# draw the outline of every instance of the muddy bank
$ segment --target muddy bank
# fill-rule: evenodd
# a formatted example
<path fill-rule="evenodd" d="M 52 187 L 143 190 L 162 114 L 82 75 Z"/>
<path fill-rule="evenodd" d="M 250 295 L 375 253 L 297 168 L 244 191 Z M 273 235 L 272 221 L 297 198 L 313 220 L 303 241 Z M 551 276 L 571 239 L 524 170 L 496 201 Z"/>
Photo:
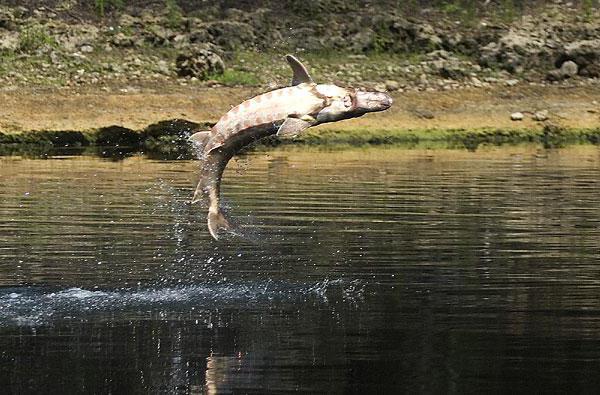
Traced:
<path fill-rule="evenodd" d="M 497 144 L 531 142 L 552 146 L 583 142 L 598 143 L 600 134 L 600 91 L 587 87 L 562 88 L 558 87 L 499 87 L 486 89 L 467 89 L 443 92 L 394 92 L 395 105 L 387 112 L 368 115 L 362 118 L 316 127 L 296 140 L 288 141 L 266 140 L 267 144 L 293 143 L 330 145 L 395 144 L 440 147 L 445 146 L 474 148 L 481 144 Z M 35 146 L 34 153 L 65 147 L 98 151 L 97 147 L 116 147 L 117 153 L 142 150 L 172 157 L 190 156 L 186 138 L 190 133 L 207 128 L 233 105 L 260 92 L 260 88 L 216 88 L 162 87 L 169 93 L 162 93 L 150 85 L 121 91 L 100 93 L 85 89 L 34 89 L 0 94 L 0 101 L 7 104 L 0 109 L 0 145 L 4 153 L 22 152 L 25 146 Z M 514 120 L 514 113 L 522 114 L 522 120 Z M 102 148 L 99 152 L 115 153 Z"/>
<path fill-rule="evenodd" d="M 151 124 L 170 119 L 184 119 L 201 124 L 214 122 L 234 105 L 259 93 L 264 92 L 263 88 L 207 88 L 172 86 L 164 84 L 119 88 L 115 87 L 108 92 L 87 88 L 43 89 L 25 88 L 9 92 L 0 92 L 0 132 L 9 133 L 33 131 L 53 131 L 66 130 L 89 131 L 115 125 L 134 130 L 141 130 Z M 573 129 L 594 128 L 600 126 L 600 90 L 593 87 L 541 87 L 515 86 L 465 89 L 440 92 L 393 92 L 395 105 L 388 111 L 330 125 L 323 125 L 316 129 L 354 130 L 359 129 L 397 131 L 409 130 L 456 129 L 525 129 L 540 130 L 547 124 Z M 510 116 L 517 112 L 523 113 L 523 120 L 513 121 Z M 544 112 L 545 118 L 533 117 L 538 112 Z"/>
<path fill-rule="evenodd" d="M 195 123 L 214 122 L 234 105 L 259 93 L 264 92 L 263 88 L 201 88 L 162 85 L 114 87 L 108 92 L 99 92 L 92 88 L 62 89 L 45 89 L 25 88 L 9 92 L 0 92 L 0 131 L 6 133 L 40 130 L 71 130 L 88 131 L 114 125 L 135 130 L 140 130 L 151 124 L 170 119 L 186 119 Z M 600 125 L 600 90 L 593 87 L 497 87 L 438 92 L 393 92 L 394 106 L 388 111 L 317 128 L 346 130 L 362 128 L 382 130 L 433 129 L 533 129 L 540 130 L 548 123 L 567 128 L 593 128 Z M 534 114 L 545 110 L 547 119 L 540 121 L 534 119 Z M 516 112 L 523 113 L 523 121 L 512 121 L 510 115 Z"/>

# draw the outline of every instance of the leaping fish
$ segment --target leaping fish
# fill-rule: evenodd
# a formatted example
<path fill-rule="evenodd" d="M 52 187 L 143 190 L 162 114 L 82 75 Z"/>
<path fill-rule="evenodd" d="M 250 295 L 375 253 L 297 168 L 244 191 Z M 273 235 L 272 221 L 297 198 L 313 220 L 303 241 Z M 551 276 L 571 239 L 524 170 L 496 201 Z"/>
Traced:
<path fill-rule="evenodd" d="M 201 161 L 201 169 L 200 180 L 196 189 L 192 203 L 202 200 L 208 202 L 208 229 L 213 238 L 218 241 L 221 230 L 236 233 L 225 217 L 220 206 L 220 185 L 223 172 L 229 160 L 242 148 L 261 138 L 274 134 L 281 137 L 294 137 L 310 127 L 324 123 L 359 117 L 369 112 L 384 111 L 392 105 L 392 99 L 387 93 L 362 91 L 350 88 L 344 88 L 330 84 L 316 84 L 302 63 L 292 55 L 287 55 L 286 59 L 293 71 L 292 86 L 270 91 L 243 102 L 226 113 L 210 130 L 197 132 L 190 137 Z"/>

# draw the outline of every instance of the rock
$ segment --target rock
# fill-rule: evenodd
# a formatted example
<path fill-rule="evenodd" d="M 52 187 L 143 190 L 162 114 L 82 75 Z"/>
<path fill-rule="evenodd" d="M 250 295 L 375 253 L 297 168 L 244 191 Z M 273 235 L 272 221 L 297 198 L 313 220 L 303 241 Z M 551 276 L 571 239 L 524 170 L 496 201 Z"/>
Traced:
<path fill-rule="evenodd" d="M 362 18 L 354 18 L 355 22 L 342 24 L 343 30 L 348 30 L 353 33 L 363 31 L 358 37 L 369 50 L 382 51 L 395 53 L 408 52 L 421 52 L 425 50 L 441 49 L 443 41 L 441 37 L 443 34 L 437 32 L 433 26 L 425 22 L 410 21 L 406 18 L 389 13 L 385 12 Z M 322 27 L 317 29 L 318 33 L 326 37 L 339 36 L 341 40 L 336 40 L 337 45 L 342 45 L 346 47 L 351 47 L 353 43 L 345 31 L 339 31 L 334 35 L 330 26 Z M 326 4 L 332 1 L 321 1 Z M 364 28 L 369 25 L 369 30 Z"/>
<path fill-rule="evenodd" d="M 142 22 L 139 18 L 132 16 L 128 14 L 123 14 L 119 17 L 118 22 L 119 26 L 131 28 L 132 27 L 138 27 L 142 26 Z"/>
<path fill-rule="evenodd" d="M 386 85 L 384 84 L 377 84 L 374 86 L 374 90 L 378 92 L 386 92 Z"/>
<path fill-rule="evenodd" d="M 451 53 L 445 50 L 436 50 L 430 52 L 426 54 L 426 58 L 432 60 L 452 60 L 456 59 Z"/>
<path fill-rule="evenodd" d="M 519 80 L 517 79 L 510 79 L 505 81 L 505 85 L 510 87 L 515 86 L 519 83 Z"/>
<path fill-rule="evenodd" d="M 520 121 L 524 119 L 524 114 L 520 112 L 514 112 L 516 113 L 512 113 L 511 116 L 510 115 L 512 121 Z"/>
<path fill-rule="evenodd" d="M 400 83 L 394 80 L 388 80 L 386 81 L 385 82 L 385 87 L 387 91 L 396 91 L 400 89 Z"/>
<path fill-rule="evenodd" d="M 375 42 L 376 38 L 375 32 L 371 28 L 366 28 L 354 34 L 350 39 L 351 46 L 350 47 L 353 52 L 365 52 L 373 49 L 373 43 Z"/>
<path fill-rule="evenodd" d="M 17 28 L 15 17 L 11 11 L 10 9 L 0 9 L 0 27 L 1 29 L 5 29 L 11 31 L 16 30 Z"/>
<path fill-rule="evenodd" d="M 205 80 L 208 76 L 222 74 L 224 71 L 224 63 L 221 57 L 215 53 L 207 49 L 201 48 L 196 48 L 194 50 L 179 54 L 176 59 L 176 68 L 178 76 L 183 77 L 197 77 L 198 79 Z"/>
<path fill-rule="evenodd" d="M 183 34 L 178 34 L 173 37 L 172 41 L 175 48 L 182 49 L 188 46 L 189 44 L 189 40 L 187 35 Z"/>
<path fill-rule="evenodd" d="M 365 60 L 369 58 L 366 55 L 362 54 L 356 54 L 354 55 L 349 55 L 348 58 L 354 60 Z"/>
<path fill-rule="evenodd" d="M 124 33 L 120 32 L 113 36 L 111 42 L 114 46 L 127 48 L 128 47 L 133 47 L 134 45 L 134 40 L 132 37 L 126 36 Z"/>
<path fill-rule="evenodd" d="M 91 45 L 96 42 L 100 34 L 100 29 L 93 25 L 85 23 L 83 24 L 79 24 L 64 26 L 60 27 L 54 37 L 59 45 L 61 47 L 68 51 L 81 51 L 82 46 Z"/>
<path fill-rule="evenodd" d="M 309 35 L 298 35 L 297 37 L 296 46 L 305 50 L 310 51 L 318 51 L 322 50 L 327 47 L 328 44 L 325 43 L 325 38 L 321 38 Z"/>
<path fill-rule="evenodd" d="M 417 27 L 413 45 L 419 48 L 424 49 L 434 49 L 441 48 L 443 40 L 440 37 L 435 31 L 433 27 L 427 23 L 423 23 Z"/>
<path fill-rule="evenodd" d="M 253 29 L 250 25 L 241 22 L 223 21 L 211 23 L 208 28 L 208 32 L 212 38 L 211 42 L 227 50 L 239 50 L 237 49 L 252 47 L 255 43 L 255 34 Z"/>
<path fill-rule="evenodd" d="M 565 79 L 575 77 L 578 73 L 578 66 L 575 62 L 571 61 L 566 61 L 562 63 L 560 68 L 549 71 L 546 75 L 545 79 L 552 82 L 557 81 L 561 81 Z"/>
<path fill-rule="evenodd" d="M 564 46 L 563 50 L 558 56 L 555 65 L 558 67 L 567 61 L 573 61 L 579 68 L 580 74 L 583 74 L 585 69 L 591 66 L 600 64 L 600 38 L 595 39 L 574 41 Z"/>
<path fill-rule="evenodd" d="M 202 26 L 201 26 L 193 28 L 191 31 L 188 36 L 188 39 L 190 43 L 205 43 L 210 41 L 211 40 L 211 36 L 206 27 Z"/>
<path fill-rule="evenodd" d="M 58 65 L 61 63 L 61 59 L 60 54 L 56 51 L 52 51 L 49 55 L 51 61 L 53 65 Z"/>
<path fill-rule="evenodd" d="M 86 45 L 81 46 L 80 51 L 84 53 L 90 53 L 94 51 L 94 50 L 93 46 L 89 45 L 86 44 Z"/>
<path fill-rule="evenodd" d="M 170 69 L 168 63 L 164 60 L 159 60 L 156 65 L 157 70 L 162 74 L 166 75 L 170 74 Z"/>
<path fill-rule="evenodd" d="M 438 71 L 441 77 L 455 80 L 459 80 L 465 77 L 467 73 L 465 69 L 461 65 L 457 63 L 445 63 L 443 67 Z"/>
<path fill-rule="evenodd" d="M 533 119 L 537 121 L 546 121 L 548 118 L 548 110 L 542 110 L 535 112 L 533 116 Z"/>
<path fill-rule="evenodd" d="M 5 33 L 0 35 L 0 50 L 10 50 L 12 51 L 17 49 L 19 45 L 19 33 L 15 32 L 7 32 Z"/>
<path fill-rule="evenodd" d="M 471 77 L 471 82 L 474 87 L 482 87 L 483 85 L 483 84 L 479 79 L 475 77 Z"/>
<path fill-rule="evenodd" d="M 550 70 L 546 75 L 546 80 L 549 81 L 553 82 L 555 81 L 559 81 L 563 80 L 564 77 L 560 69 L 556 69 L 554 70 Z"/>
<path fill-rule="evenodd" d="M 154 46 L 167 46 L 172 38 L 176 36 L 172 31 L 159 25 L 153 25 L 146 29 L 144 35 L 147 42 Z"/>
<path fill-rule="evenodd" d="M 561 75 L 562 73 L 563 78 L 570 78 L 576 76 L 579 70 L 578 66 L 575 62 L 568 60 L 570 61 L 566 61 L 561 65 L 560 70 Z"/>
<path fill-rule="evenodd" d="M 590 64 L 580 71 L 579 74 L 584 77 L 595 78 L 600 78 L 600 62 L 592 64 Z"/>
<path fill-rule="evenodd" d="M 500 68 L 513 73 L 520 73 L 527 69 L 538 67 L 543 64 L 550 63 L 552 58 L 552 51 L 547 41 L 530 31 L 523 29 L 518 29 L 515 27 L 509 31 L 496 42 L 492 42 L 481 48 L 480 53 L 479 62 L 483 67 Z"/>

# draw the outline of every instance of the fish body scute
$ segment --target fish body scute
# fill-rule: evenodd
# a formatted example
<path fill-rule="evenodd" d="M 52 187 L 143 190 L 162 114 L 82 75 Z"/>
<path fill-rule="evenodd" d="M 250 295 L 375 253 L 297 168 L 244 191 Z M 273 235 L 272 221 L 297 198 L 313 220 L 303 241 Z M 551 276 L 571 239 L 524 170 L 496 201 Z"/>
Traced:
<path fill-rule="evenodd" d="M 245 101 L 233 108 L 223 116 L 213 128 L 213 133 L 221 136 L 225 139 L 235 134 L 254 127 L 271 123 L 277 123 L 284 120 L 290 116 L 295 116 L 299 117 L 309 114 L 317 112 L 323 107 L 323 99 L 316 96 L 313 92 L 314 84 L 300 84 L 300 85 L 278 89 L 255 97 Z"/>

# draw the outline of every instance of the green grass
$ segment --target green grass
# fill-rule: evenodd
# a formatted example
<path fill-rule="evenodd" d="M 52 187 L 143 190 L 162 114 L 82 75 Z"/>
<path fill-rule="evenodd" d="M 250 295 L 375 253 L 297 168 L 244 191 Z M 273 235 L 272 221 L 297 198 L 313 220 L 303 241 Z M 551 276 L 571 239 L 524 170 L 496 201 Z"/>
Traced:
<path fill-rule="evenodd" d="M 597 0 L 582 0 L 581 5 L 584 15 L 585 19 L 590 23 L 592 19 L 594 14 L 594 9 L 598 7 L 599 5 Z"/>
<path fill-rule="evenodd" d="M 45 46 L 56 47 L 58 45 L 55 39 L 50 35 L 46 31 L 43 27 L 39 26 L 31 26 L 21 31 L 19 37 L 19 41 L 18 48 L 20 52 L 30 53 L 35 51 Z"/>
<path fill-rule="evenodd" d="M 165 5 L 167 21 L 167 26 L 171 28 L 175 28 L 180 27 L 183 17 L 182 11 L 178 4 L 177 4 L 176 0 L 165 0 Z"/>
<path fill-rule="evenodd" d="M 233 69 L 226 69 L 223 74 L 215 74 L 207 76 L 207 80 L 215 80 L 224 85 L 229 86 L 255 86 L 260 84 L 260 80 L 252 73 Z"/>
<path fill-rule="evenodd" d="M 2 50 L 1 52 L 0 50 L 0 74 L 4 74 L 13 69 L 12 64 L 13 66 L 14 60 L 15 62 L 16 54 L 12 51 L 6 50 Z"/>
<path fill-rule="evenodd" d="M 94 0 L 94 5 L 95 3 L 96 10 L 99 16 L 104 17 L 107 10 L 110 9 L 119 9 L 123 8 L 124 4 L 124 0 Z"/>

